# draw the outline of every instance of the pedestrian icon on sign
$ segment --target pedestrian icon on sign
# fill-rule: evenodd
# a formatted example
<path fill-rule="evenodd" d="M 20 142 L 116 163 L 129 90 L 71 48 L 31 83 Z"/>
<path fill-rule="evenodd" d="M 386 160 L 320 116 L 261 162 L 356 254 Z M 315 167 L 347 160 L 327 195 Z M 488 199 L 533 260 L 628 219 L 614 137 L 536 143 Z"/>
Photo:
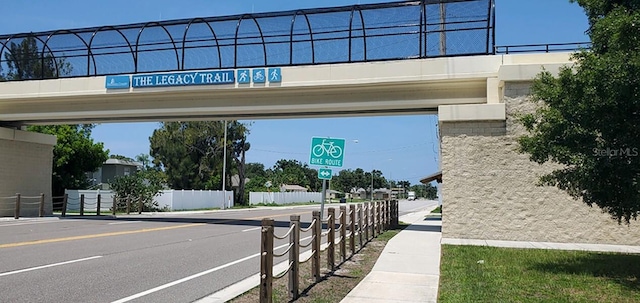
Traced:
<path fill-rule="evenodd" d="M 251 70 L 238 70 L 238 83 L 250 83 L 251 80 L 249 75 L 250 71 Z"/>
<path fill-rule="evenodd" d="M 269 81 L 272 82 L 281 82 L 282 79 L 281 70 L 280 68 L 270 68 L 269 71 Z"/>

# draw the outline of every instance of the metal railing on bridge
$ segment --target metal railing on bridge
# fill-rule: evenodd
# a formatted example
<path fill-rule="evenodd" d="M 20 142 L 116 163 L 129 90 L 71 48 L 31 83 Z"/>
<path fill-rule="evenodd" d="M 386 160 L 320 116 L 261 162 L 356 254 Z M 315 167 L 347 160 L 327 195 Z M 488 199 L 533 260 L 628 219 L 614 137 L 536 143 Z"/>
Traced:
<path fill-rule="evenodd" d="M 540 52 L 548 53 L 553 52 L 559 52 L 576 51 L 591 48 L 591 42 L 573 42 L 569 43 L 561 43 L 539 44 L 508 45 L 502 46 L 495 46 L 495 53 L 498 54 L 531 53 Z"/>
<path fill-rule="evenodd" d="M 65 29 L 46 32 L 0 35 L 0 66 L 6 80 L 42 79 L 189 70 L 220 69 L 358 62 L 452 56 L 490 54 L 494 52 L 495 36 L 494 0 L 421 0 L 290 11 L 188 19 L 75 29 Z M 20 64 L 38 67 L 31 73 L 16 73 Z"/>

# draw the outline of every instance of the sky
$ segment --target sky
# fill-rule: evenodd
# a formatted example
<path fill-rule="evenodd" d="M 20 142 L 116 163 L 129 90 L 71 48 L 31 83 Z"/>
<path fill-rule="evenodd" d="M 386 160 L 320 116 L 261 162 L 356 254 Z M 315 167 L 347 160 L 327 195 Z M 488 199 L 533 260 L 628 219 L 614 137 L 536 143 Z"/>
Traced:
<path fill-rule="evenodd" d="M 264 120 L 242 121 L 251 124 L 248 139 L 252 147 L 247 153 L 247 162 L 259 162 L 270 168 L 280 159 L 295 159 L 308 164 L 312 137 L 344 138 L 346 143 L 343 169 L 381 170 L 388 180 L 407 180 L 416 185 L 422 177 L 439 171 L 437 116 L 432 115 L 396 116 Z M 273 0 L 269 1 L 257 0 L 218 1 L 210 0 L 119 0 L 99 1 L 77 0 L 0 0 L 3 15 L 0 19 L 0 34 L 32 32 L 177 19 L 241 14 L 385 2 L 384 0 L 370 1 L 344 0 Z M 568 0 L 496 0 L 496 45 L 510 45 L 582 42 L 589 40 L 585 33 L 589 25 L 582 8 Z M 149 154 L 149 138 L 159 123 L 108 123 L 97 125 L 92 134 L 94 141 L 103 143 L 110 153 L 134 158 L 137 154 Z M 334 174 L 341 169 L 334 168 Z"/>

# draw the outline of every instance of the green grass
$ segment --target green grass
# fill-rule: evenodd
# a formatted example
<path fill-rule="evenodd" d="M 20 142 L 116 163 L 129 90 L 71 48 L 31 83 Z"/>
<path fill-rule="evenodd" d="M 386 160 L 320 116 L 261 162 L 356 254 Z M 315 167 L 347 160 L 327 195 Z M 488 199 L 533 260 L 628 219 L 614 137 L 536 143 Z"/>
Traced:
<path fill-rule="evenodd" d="M 461 246 L 443 245 L 440 277 L 439 302 L 620 302 L 640 302 L 640 255 L 633 255 L 571 251 L 499 248 L 475 246 Z"/>
<path fill-rule="evenodd" d="M 441 213 L 442 211 L 441 207 L 443 206 L 438 206 L 438 207 L 431 211 L 431 213 Z"/>
<path fill-rule="evenodd" d="M 256 208 L 256 206 L 252 205 L 235 205 L 230 208 L 232 209 L 245 209 Z"/>

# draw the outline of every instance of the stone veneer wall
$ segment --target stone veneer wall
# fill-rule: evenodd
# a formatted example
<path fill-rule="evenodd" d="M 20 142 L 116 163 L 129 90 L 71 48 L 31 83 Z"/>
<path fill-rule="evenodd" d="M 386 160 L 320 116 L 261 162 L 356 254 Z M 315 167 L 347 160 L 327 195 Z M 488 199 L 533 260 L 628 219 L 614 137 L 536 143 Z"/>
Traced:
<path fill-rule="evenodd" d="M 4 128 L 0 128 L 0 217 L 7 216 L 14 216 L 15 199 L 11 197 L 18 193 L 26 197 L 21 200 L 21 216 L 34 217 L 39 215 L 39 205 L 32 203 L 39 202 L 39 198 L 30 198 L 45 193 L 45 215 L 52 214 L 51 186 L 52 178 L 53 144 L 35 143 L 32 137 L 41 137 L 46 135 L 28 133 Z M 23 138 L 16 138 L 16 133 Z"/>
<path fill-rule="evenodd" d="M 529 83 L 506 83 L 504 100 L 507 111 L 507 121 L 455 122 L 441 122 L 443 185 L 443 237 L 448 238 L 578 243 L 640 245 L 640 221 L 632 221 L 630 225 L 620 225 L 597 207 L 590 207 L 554 187 L 536 186 L 539 177 L 553 168 L 553 164 L 540 165 L 528 160 L 528 155 L 519 153 L 517 139 L 525 130 L 515 119 L 519 113 L 533 110 L 534 104 L 528 101 Z"/>

